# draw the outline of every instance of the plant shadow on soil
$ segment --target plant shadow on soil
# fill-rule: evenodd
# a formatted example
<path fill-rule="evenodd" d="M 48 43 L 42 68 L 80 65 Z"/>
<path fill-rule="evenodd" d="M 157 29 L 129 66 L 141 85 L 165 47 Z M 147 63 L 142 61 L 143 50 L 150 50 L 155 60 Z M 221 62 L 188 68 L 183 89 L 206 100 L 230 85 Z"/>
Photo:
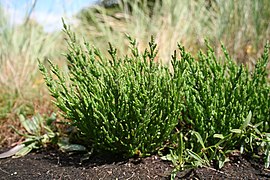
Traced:
<path fill-rule="evenodd" d="M 162 179 L 170 179 L 170 174 L 173 169 L 172 163 L 161 160 L 158 156 L 152 156 L 144 158 L 139 158 L 123 159 L 119 157 L 108 154 L 104 156 L 98 155 L 93 155 L 87 160 L 81 162 L 83 155 L 81 154 L 66 154 L 52 148 L 48 148 L 42 150 L 36 151 L 29 154 L 24 157 L 18 158 L 9 158 L 0 160 L 0 179 L 10 180 L 11 179 L 38 179 L 42 180 L 49 179 L 76 179 L 80 180 L 87 179 Z M 270 169 L 263 169 L 263 161 L 261 160 L 256 161 L 246 156 L 235 155 L 230 157 L 230 162 L 226 164 L 220 171 L 213 168 L 200 168 L 178 172 L 176 179 L 270 179 Z M 3 152 L 4 148 L 0 151 Z"/>

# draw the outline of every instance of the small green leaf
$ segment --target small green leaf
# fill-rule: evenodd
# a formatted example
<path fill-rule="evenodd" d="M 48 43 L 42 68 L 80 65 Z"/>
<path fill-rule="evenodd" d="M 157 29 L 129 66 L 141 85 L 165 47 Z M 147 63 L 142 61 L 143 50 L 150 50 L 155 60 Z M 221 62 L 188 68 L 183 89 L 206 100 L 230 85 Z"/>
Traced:
<path fill-rule="evenodd" d="M 188 149 L 187 150 L 188 154 L 197 161 L 198 165 L 201 166 L 205 164 L 205 161 L 196 153 Z"/>
<path fill-rule="evenodd" d="M 231 129 L 230 132 L 238 134 L 241 134 L 242 132 L 242 130 L 240 129 Z"/>
<path fill-rule="evenodd" d="M 68 145 L 64 145 L 60 146 L 60 150 L 64 151 L 65 152 L 79 152 L 86 151 L 86 149 L 83 145 L 75 144 L 66 144 Z"/>
<path fill-rule="evenodd" d="M 265 162 L 265 168 L 268 169 L 270 165 L 270 156 L 269 149 L 268 151 Z"/>
<path fill-rule="evenodd" d="M 201 145 L 204 150 L 205 148 L 205 146 L 201 136 L 198 132 L 194 131 L 192 131 L 193 135 L 194 133 L 197 139 Z"/>
<path fill-rule="evenodd" d="M 251 120 L 252 116 L 252 112 L 250 110 L 249 113 L 247 117 L 243 123 L 240 128 L 242 130 L 246 129 L 246 128 L 249 124 Z"/>
<path fill-rule="evenodd" d="M 178 169 L 177 168 L 173 169 L 173 171 L 171 173 L 171 178 L 169 179 L 174 180 L 175 180 L 176 174 L 177 176 Z"/>
<path fill-rule="evenodd" d="M 32 151 L 33 147 L 35 147 L 35 142 L 33 143 L 28 145 L 24 147 L 19 151 L 15 154 L 16 155 L 12 157 L 17 158 L 22 157 L 26 155 Z"/>
<path fill-rule="evenodd" d="M 224 139 L 224 136 L 221 134 L 214 134 L 213 137 L 216 138 L 220 139 Z"/>
<path fill-rule="evenodd" d="M 162 161 L 163 160 L 171 161 L 175 158 L 171 155 L 173 154 L 168 154 L 166 155 L 161 157 Z"/>
<path fill-rule="evenodd" d="M 20 114 L 19 117 L 19 119 L 21 123 L 27 132 L 31 134 L 33 133 L 31 126 L 27 120 L 24 116 L 25 115 Z"/>
<path fill-rule="evenodd" d="M 227 157 L 223 156 L 221 160 L 220 158 L 218 161 L 218 165 L 219 163 L 218 168 L 221 169 L 225 164 L 225 163 L 230 161 L 231 160 Z"/>

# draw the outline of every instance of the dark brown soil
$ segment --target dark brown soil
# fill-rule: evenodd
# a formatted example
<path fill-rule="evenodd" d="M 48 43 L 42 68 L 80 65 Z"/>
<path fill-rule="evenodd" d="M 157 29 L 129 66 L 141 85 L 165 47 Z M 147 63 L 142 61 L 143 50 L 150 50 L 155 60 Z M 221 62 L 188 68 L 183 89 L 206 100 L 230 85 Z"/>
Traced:
<path fill-rule="evenodd" d="M 6 180 L 10 179 L 14 180 L 19 179 L 25 180 L 30 179 L 37 179 L 41 180 L 50 179 L 74 180 L 89 179 L 126 179 L 124 180 L 133 179 L 170 179 L 170 174 L 173 168 L 170 162 L 162 161 L 159 157 L 155 156 L 139 159 L 122 159 L 118 157 L 108 155 L 104 156 L 93 156 L 89 159 L 81 163 L 82 154 L 76 154 L 70 155 L 58 152 L 57 150 L 51 149 L 34 152 L 24 157 L 15 159 L 11 158 L 0 160 L 0 179 L 4 179 Z M 238 155 L 230 157 L 231 161 L 226 164 L 224 168 L 220 170 L 216 170 L 213 168 L 201 168 L 183 171 L 178 173 L 176 179 L 270 179 L 270 169 L 264 169 L 262 162 L 256 162 L 247 158 Z"/>

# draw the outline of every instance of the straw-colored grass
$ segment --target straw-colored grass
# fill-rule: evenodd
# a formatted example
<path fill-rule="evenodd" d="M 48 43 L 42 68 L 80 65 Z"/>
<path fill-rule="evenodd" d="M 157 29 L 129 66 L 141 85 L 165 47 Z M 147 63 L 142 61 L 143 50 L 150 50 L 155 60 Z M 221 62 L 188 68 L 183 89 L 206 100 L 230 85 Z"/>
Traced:
<path fill-rule="evenodd" d="M 40 74 L 38 68 L 37 61 L 38 57 L 42 61 L 52 57 L 53 57 L 56 61 L 60 54 L 59 40 L 61 40 L 60 33 L 55 33 L 51 34 L 44 32 L 42 27 L 34 21 L 25 17 L 25 23 L 18 25 L 12 24 L 0 5 L 0 88 L 0 125 L 2 128 L 0 134 L 0 144 L 7 143 L 10 141 L 5 137 L 12 136 L 8 127 L 11 124 L 18 126 L 16 115 L 22 113 L 27 115 L 35 113 L 39 109 L 43 109 L 43 105 L 48 107 L 48 103 L 42 101 L 47 94 L 47 92 L 43 84 L 43 79 Z"/>
<path fill-rule="evenodd" d="M 81 21 L 78 29 L 83 30 L 83 34 L 89 38 L 92 44 L 104 50 L 108 49 L 105 42 L 110 41 L 118 48 L 120 53 L 125 53 L 127 46 L 127 42 L 125 36 L 126 33 L 137 39 L 142 50 L 146 46 L 150 36 L 154 35 L 159 46 L 159 52 L 160 58 L 167 62 L 178 42 L 183 43 L 190 51 L 195 52 L 202 47 L 205 37 L 211 42 L 213 46 L 219 46 L 220 42 L 224 43 L 235 59 L 242 62 L 251 62 L 258 57 L 261 53 L 266 40 L 270 38 L 270 10 L 270 1 L 266 0 L 241 0 L 237 1 L 233 0 L 221 1 L 191 0 L 173 0 L 169 1 L 163 1 L 162 6 L 157 0 L 152 12 L 146 6 L 142 8 L 135 4 L 132 5 L 132 12 L 128 10 L 126 4 L 121 4 L 117 13 L 112 13 L 111 9 L 107 10 L 98 6 L 94 12 L 90 9 L 84 10 L 79 17 Z M 128 0 L 123 1 L 128 4 Z M 222 50 L 217 47 L 218 51 Z"/>
<path fill-rule="evenodd" d="M 2 25 L 0 40 L 1 41 L 0 48 L 0 84 L 2 88 L 4 87 L 13 92 L 16 92 L 23 96 L 25 93 L 25 88 L 34 85 L 38 75 L 37 62 L 37 58 L 44 60 L 60 52 L 55 52 L 56 46 L 55 42 L 58 37 L 58 34 L 51 34 L 45 33 L 41 27 L 33 21 L 29 21 L 25 24 L 19 25 L 10 25 L 7 23 Z"/>

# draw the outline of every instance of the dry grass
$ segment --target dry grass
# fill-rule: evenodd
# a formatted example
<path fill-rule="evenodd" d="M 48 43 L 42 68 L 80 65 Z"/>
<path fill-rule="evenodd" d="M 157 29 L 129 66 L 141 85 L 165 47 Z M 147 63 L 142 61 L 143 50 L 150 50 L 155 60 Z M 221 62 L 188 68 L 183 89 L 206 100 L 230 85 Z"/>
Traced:
<path fill-rule="evenodd" d="M 19 128 L 20 126 L 16 116 L 22 113 L 27 115 L 31 115 L 39 111 L 48 112 L 52 109 L 49 99 L 48 93 L 43 83 L 43 79 L 38 70 L 38 57 L 42 62 L 47 58 L 53 58 L 57 60 L 60 56 L 61 48 L 62 48 L 61 43 L 62 38 L 59 33 L 50 34 L 43 31 L 42 27 L 34 21 L 30 20 L 20 25 L 11 24 L 0 6 L 0 43 L 0 103 L 0 144 L 10 144 L 17 137 L 9 127 L 11 124 Z"/>
<path fill-rule="evenodd" d="M 79 26 L 82 33 L 85 36 L 97 47 L 105 51 L 107 47 L 105 42 L 110 41 L 119 49 L 119 53 L 126 53 L 127 49 L 127 41 L 125 37 L 125 32 L 138 40 L 140 49 L 144 49 L 147 45 L 150 36 L 154 35 L 159 46 L 159 56 L 167 64 L 170 57 L 178 42 L 182 43 L 190 52 L 195 52 L 202 47 L 205 37 L 209 40 L 213 46 L 220 47 L 220 42 L 224 43 L 234 58 L 241 62 L 252 62 L 260 55 L 266 40 L 270 38 L 270 24 L 269 22 L 270 14 L 268 10 L 270 7 L 270 1 L 266 0 L 257 1 L 251 0 L 245 0 L 211 1 L 199 0 L 174 0 L 163 2 L 162 6 L 157 2 L 152 12 L 146 9 L 139 8 L 136 4 L 132 5 L 133 12 L 129 12 L 125 5 L 120 6 L 120 10 L 112 15 L 104 9 L 97 7 L 98 14 L 92 11 L 85 11 L 83 15 L 78 18 L 82 21 Z M 221 48 L 217 48 L 217 52 L 221 52 Z"/>

